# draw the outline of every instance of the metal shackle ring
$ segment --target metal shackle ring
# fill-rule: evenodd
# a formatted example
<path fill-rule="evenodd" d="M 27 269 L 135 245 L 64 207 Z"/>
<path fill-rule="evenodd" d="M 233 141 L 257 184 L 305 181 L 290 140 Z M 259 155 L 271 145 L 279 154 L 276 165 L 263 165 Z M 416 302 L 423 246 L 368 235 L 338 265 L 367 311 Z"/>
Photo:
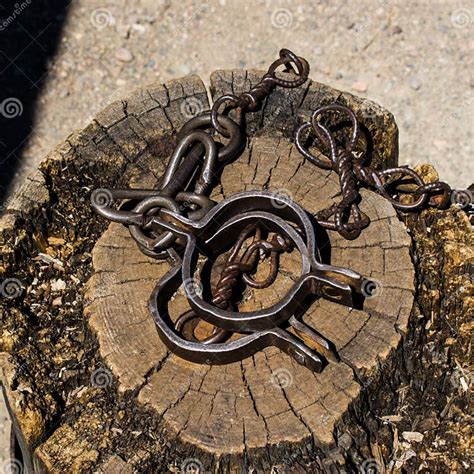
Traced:
<path fill-rule="evenodd" d="M 232 94 L 228 94 L 220 97 L 215 101 L 211 109 L 211 123 L 213 128 L 219 133 L 226 138 L 230 138 L 230 134 L 226 128 L 219 123 L 218 116 L 223 114 L 218 113 L 219 109 L 223 104 L 230 103 L 229 107 L 235 107 L 238 101 L 238 97 Z"/>
<path fill-rule="evenodd" d="M 175 176 L 182 162 L 184 154 L 192 144 L 199 141 L 205 148 L 205 154 L 204 161 L 199 180 L 196 186 L 196 193 L 202 193 L 211 183 L 214 175 L 214 171 L 217 161 L 217 151 L 215 142 L 208 134 L 200 130 L 194 130 L 179 140 L 169 162 L 160 184 L 161 189 L 166 188 Z M 190 176 L 182 176 L 183 181 L 189 180 L 194 173 L 195 169 L 189 169 L 187 174 Z"/>
<path fill-rule="evenodd" d="M 429 196 L 425 193 L 423 193 L 412 203 L 408 204 L 404 204 L 389 195 L 381 179 L 394 174 L 400 174 L 411 177 L 419 187 L 423 187 L 424 183 L 421 177 L 413 170 L 407 167 L 393 167 L 395 168 L 390 168 L 377 172 L 376 188 L 379 193 L 391 202 L 394 207 L 403 211 L 414 211 L 420 209 L 426 202 Z"/>
<path fill-rule="evenodd" d="M 218 151 L 218 156 L 217 160 L 220 165 L 227 162 L 234 158 L 240 151 L 244 143 L 242 139 L 242 131 L 238 124 L 233 120 L 227 116 L 222 114 L 218 116 L 219 124 L 226 129 L 230 138 L 229 142 Z M 197 129 L 206 129 L 213 128 L 211 112 L 207 112 L 191 119 L 183 125 L 177 136 L 178 140 Z"/>
<path fill-rule="evenodd" d="M 335 103 L 320 107 L 313 112 L 311 118 L 311 123 L 315 134 L 323 143 L 331 148 L 331 154 L 335 156 L 337 155 L 337 146 L 333 136 L 329 129 L 320 123 L 318 119 L 322 114 L 336 111 L 348 115 L 352 123 L 352 133 L 349 142 L 342 147 L 350 153 L 353 152 L 359 138 L 359 123 L 355 114 L 352 110 L 341 104 Z"/>
<path fill-rule="evenodd" d="M 287 88 L 293 88 L 298 87 L 304 83 L 308 78 L 310 68 L 308 63 L 304 58 L 296 56 L 293 52 L 287 49 L 281 49 L 279 53 L 280 58 L 273 62 L 270 66 L 265 76 L 264 80 L 268 77 L 270 77 L 275 85 Z M 282 65 L 290 66 L 294 70 L 291 64 L 292 61 L 298 70 L 294 73 L 298 76 L 297 79 L 291 81 L 278 78 L 275 74 L 277 68 Z"/>
<path fill-rule="evenodd" d="M 148 256 L 159 257 L 159 252 L 165 250 L 176 241 L 177 237 L 176 235 L 169 231 L 165 231 L 157 237 L 152 238 L 148 236 L 143 232 L 141 227 L 137 225 L 130 225 L 129 230 L 131 237 L 135 240 L 142 250 L 146 250 Z M 181 212 L 177 203 L 171 198 L 159 195 L 144 199 L 134 208 L 133 212 L 140 214 L 145 217 L 150 210 L 155 209 L 154 214 L 162 208 L 167 209 L 172 212 L 178 214 Z"/>

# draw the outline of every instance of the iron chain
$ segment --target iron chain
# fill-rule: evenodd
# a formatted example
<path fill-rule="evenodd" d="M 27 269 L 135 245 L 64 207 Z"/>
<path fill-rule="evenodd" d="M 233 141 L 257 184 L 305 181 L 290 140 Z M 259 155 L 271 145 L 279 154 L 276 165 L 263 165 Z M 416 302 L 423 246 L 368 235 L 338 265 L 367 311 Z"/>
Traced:
<path fill-rule="evenodd" d="M 309 73 L 308 61 L 283 48 L 256 86 L 238 95 L 225 93 L 215 101 L 211 110 L 189 120 L 177 134 L 177 144 L 161 179 L 155 189 L 96 189 L 91 198 L 95 211 L 108 219 L 125 225 L 143 253 L 157 259 L 172 257 L 176 265 L 158 282 L 150 300 L 150 309 L 162 340 L 182 357 L 201 363 L 226 363 L 241 359 L 268 345 L 275 345 L 312 370 L 321 370 L 323 364 L 318 355 L 302 341 L 279 326 L 285 322 L 328 359 L 338 360 L 332 344 L 299 319 L 296 314 L 310 296 L 321 296 L 341 304 L 354 305 L 353 293 L 360 293 L 364 279 L 358 273 L 318 262 L 315 232 L 306 212 L 295 203 L 283 201 L 283 206 L 274 206 L 275 196 L 264 191 L 239 193 L 217 204 L 208 197 L 222 169 L 229 162 L 239 156 L 246 142 L 242 125 L 243 114 L 257 110 L 275 87 L 294 88 L 306 83 Z M 378 170 L 356 156 L 360 125 L 354 112 L 345 105 L 335 103 L 317 108 L 309 120 L 298 127 L 295 133 L 295 146 L 308 161 L 323 169 L 334 171 L 339 177 L 341 196 L 340 201 L 313 215 L 323 228 L 336 231 L 346 239 L 355 239 L 371 221 L 360 207 L 360 187 L 372 188 L 386 198 L 400 211 L 418 211 L 428 205 L 444 208 L 450 204 L 451 188 L 444 182 L 425 183 L 418 173 L 404 166 Z M 277 279 L 280 255 L 297 247 L 302 257 L 303 274 L 286 296 L 269 309 L 248 313 L 234 312 L 236 288 L 240 281 L 252 288 L 261 289 L 269 286 Z M 237 239 L 231 247 L 207 301 L 185 290 L 191 308 L 171 324 L 165 306 L 178 286 L 196 272 L 196 239 L 214 259 L 237 234 Z M 337 114 L 351 122 L 350 138 L 346 143 L 339 143 L 324 118 Z M 268 277 L 257 281 L 254 276 L 260 261 L 269 258 Z M 207 337 L 198 338 L 194 330 L 202 319 L 214 328 Z M 307 143 L 310 138 L 315 139 L 329 158 L 321 158 L 312 153 Z M 293 73 L 293 79 L 279 77 L 276 70 L 282 66 Z M 246 334 L 240 339 L 222 344 L 235 331 Z M 227 140 L 225 145 L 217 139 L 218 135 Z M 115 201 L 122 201 L 122 206 L 114 207 Z"/>

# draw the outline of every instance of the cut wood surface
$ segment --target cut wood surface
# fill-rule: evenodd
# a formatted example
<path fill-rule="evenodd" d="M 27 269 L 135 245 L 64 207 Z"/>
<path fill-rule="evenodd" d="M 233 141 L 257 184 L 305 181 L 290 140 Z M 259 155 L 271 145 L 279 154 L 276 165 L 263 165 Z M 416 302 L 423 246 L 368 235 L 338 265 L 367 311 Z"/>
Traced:
<path fill-rule="evenodd" d="M 165 469 L 185 458 L 199 459 L 206 468 L 217 468 L 222 459 L 235 468 L 254 466 L 265 469 L 280 463 L 290 466 L 289 456 L 320 456 L 344 444 L 344 434 L 359 416 L 353 407 L 361 407 L 370 381 L 387 367 L 406 333 L 414 299 L 414 270 L 410 255 L 410 238 L 389 202 L 369 191 L 362 191 L 361 208 L 373 222 L 355 241 L 346 241 L 333 232 L 322 242 L 325 262 L 353 269 L 379 283 L 375 296 L 365 300 L 363 309 L 352 309 L 320 299 L 311 305 L 303 319 L 334 343 L 342 360 L 338 363 L 330 362 L 320 374 L 313 373 L 274 347 L 266 349 L 238 363 L 219 366 L 193 365 L 168 352 L 159 338 L 148 310 L 148 299 L 157 282 L 169 268 L 169 264 L 143 256 L 123 226 L 106 222 L 90 212 L 89 192 L 96 187 L 153 187 L 164 169 L 174 145 L 176 131 L 194 114 L 209 108 L 206 89 L 198 77 L 190 77 L 142 89 L 102 110 L 88 127 L 72 136 L 49 155 L 38 173 L 22 189 L 1 221 L 4 268 L 23 268 L 16 273 L 26 290 L 26 301 L 13 305 L 1 338 L 3 351 L 16 354 L 17 361 L 1 364 L 17 423 L 38 464 L 50 471 L 102 469 L 109 464 L 123 463 L 137 470 L 159 466 Z M 276 90 L 260 110 L 247 116 L 248 143 L 242 155 L 225 169 L 212 197 L 218 201 L 241 190 L 264 189 L 289 196 L 310 212 L 318 211 L 338 199 L 338 176 L 304 161 L 291 142 L 293 129 L 317 107 L 337 100 L 354 108 L 365 131 L 359 146 L 370 154 L 374 166 L 387 166 L 397 162 L 397 128 L 391 114 L 376 104 L 333 89 L 321 83 L 311 82 L 294 90 Z M 274 286 L 264 290 L 246 292 L 242 311 L 265 307 L 278 299 L 298 275 L 298 257 L 294 251 L 282 258 L 282 269 Z M 223 93 L 238 93 L 257 83 L 262 71 L 216 71 L 210 79 L 213 98 Z M 32 376 L 18 370 L 20 360 L 28 367 L 42 367 L 35 380 L 35 392 L 28 387 Z M 40 326 L 30 326 L 26 306 L 44 301 L 45 307 L 35 312 Z M 174 316 L 187 309 L 184 295 L 178 291 L 170 306 Z M 23 325 L 39 340 L 32 346 L 23 339 Z M 31 254 L 39 264 L 28 270 Z M 38 253 L 51 255 L 57 261 L 49 262 Z M 38 289 L 46 281 L 48 290 Z"/>
<path fill-rule="evenodd" d="M 332 264 L 354 269 L 379 283 L 374 296 L 366 299 L 363 310 L 353 309 L 320 299 L 309 308 L 303 320 L 334 342 L 342 359 L 342 363 L 331 363 L 319 374 L 312 373 L 276 348 L 268 348 L 239 363 L 208 367 L 189 363 L 170 353 L 159 338 L 148 308 L 149 297 L 158 280 L 170 269 L 169 263 L 156 261 L 141 254 L 125 227 L 112 223 L 95 246 L 93 253 L 94 274 L 88 284 L 86 315 L 98 338 L 102 357 L 119 381 L 118 386 L 121 391 L 138 390 L 138 402 L 154 409 L 181 439 L 213 452 L 227 454 L 284 442 L 303 442 L 312 436 L 319 445 L 329 445 L 333 440 L 333 431 L 353 400 L 360 395 L 360 385 L 354 376 L 354 371 L 374 371 L 378 363 L 383 363 L 398 344 L 407 324 L 413 301 L 413 268 L 409 253 L 410 239 L 391 206 L 384 198 L 364 191 L 362 209 L 371 217 L 372 223 L 356 241 L 346 241 L 331 232 L 330 245 Z M 238 160 L 226 168 L 222 176 L 222 188 L 213 197 L 218 200 L 242 190 L 265 189 L 290 196 L 311 213 L 325 207 L 338 192 L 338 182 L 333 173 L 323 172 L 304 160 L 287 139 L 262 136 L 250 141 L 249 147 Z M 276 303 L 300 274 L 298 256 L 293 252 L 282 257 L 280 273 L 275 283 L 266 290 L 247 291 L 240 312 L 260 309 Z M 170 304 L 170 316 L 175 317 L 189 309 L 183 293 L 178 292 Z"/>
<path fill-rule="evenodd" d="M 100 354 L 118 381 L 119 392 L 136 391 L 138 403 L 153 409 L 180 439 L 217 454 L 242 453 L 251 448 L 263 448 L 285 442 L 303 443 L 312 437 L 318 445 L 331 445 L 333 432 L 353 400 L 360 396 L 360 385 L 354 376 L 354 371 L 373 371 L 379 363 L 383 363 L 398 344 L 407 324 L 413 301 L 414 273 L 409 253 L 410 240 L 389 202 L 370 192 L 363 192 L 362 209 L 370 216 L 372 223 L 357 240 L 348 242 L 331 233 L 329 244 L 332 263 L 351 268 L 380 283 L 374 297 L 366 300 L 363 310 L 356 310 L 323 300 L 311 305 L 304 320 L 334 342 L 342 359 L 341 363 L 328 365 L 321 374 L 314 374 L 275 348 L 269 348 L 238 363 L 212 367 L 192 364 L 170 353 L 159 338 L 148 308 L 149 297 L 158 280 L 170 269 L 169 263 L 157 261 L 143 255 L 122 225 L 112 224 L 98 241 L 93 252 L 94 274 L 86 287 L 86 315 L 99 341 Z M 243 190 L 264 189 L 288 196 L 312 213 L 324 208 L 338 198 L 338 176 L 307 163 L 289 140 L 277 132 L 277 125 L 265 129 L 266 115 L 263 108 L 263 128 L 257 136 L 251 136 L 247 147 L 240 158 L 224 169 L 220 184 L 212 196 L 217 201 Z M 298 257 L 294 253 L 284 256 L 278 280 L 266 290 L 248 291 L 240 311 L 260 309 L 275 303 L 299 275 Z M 217 94 L 248 88 L 252 81 L 247 77 L 242 83 L 223 74 L 215 74 Z M 182 292 L 178 292 L 170 305 L 170 315 L 175 318 L 189 308 Z M 154 186 L 157 181 L 144 173 L 131 183 L 133 187 Z M 295 123 L 288 111 L 273 116 L 282 123 L 282 131 Z M 294 100 L 303 96 L 304 90 L 283 91 Z M 188 97 L 189 106 L 196 106 L 200 98 Z M 145 160 L 141 164 L 148 169 L 153 165 Z M 284 107 L 288 97 L 282 97 L 280 107 Z M 162 126 L 165 134 L 167 123 L 163 120 Z"/>

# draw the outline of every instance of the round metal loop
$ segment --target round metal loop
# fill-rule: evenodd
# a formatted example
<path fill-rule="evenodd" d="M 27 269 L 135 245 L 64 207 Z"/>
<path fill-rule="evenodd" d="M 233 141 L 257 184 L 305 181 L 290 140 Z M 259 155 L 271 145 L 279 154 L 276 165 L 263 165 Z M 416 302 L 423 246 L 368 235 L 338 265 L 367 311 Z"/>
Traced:
<path fill-rule="evenodd" d="M 150 237 L 145 234 L 140 226 L 136 225 L 129 225 L 129 231 L 132 237 L 138 244 L 142 250 L 145 249 L 149 252 L 147 255 L 156 256 L 159 251 L 165 250 L 176 241 L 176 236 L 170 231 L 166 231 L 157 237 Z M 134 208 L 133 212 L 140 214 L 142 214 L 144 223 L 148 212 L 153 209 L 153 214 L 156 214 L 163 207 L 171 211 L 176 214 L 180 214 L 180 210 L 178 204 L 171 198 L 163 196 L 155 196 L 143 200 Z"/>
<path fill-rule="evenodd" d="M 297 56 L 291 51 L 287 49 L 282 49 L 280 52 L 280 58 L 271 64 L 266 75 L 265 76 L 271 78 L 274 84 L 282 87 L 289 88 L 299 87 L 301 85 L 307 80 L 309 73 L 309 64 L 305 59 Z M 299 76 L 291 81 L 278 78 L 275 74 L 277 68 L 282 65 L 290 66 L 294 70 L 291 63 L 295 64 L 297 70 L 296 74 Z"/>
<path fill-rule="evenodd" d="M 279 254 L 275 251 L 270 252 L 270 258 L 271 260 L 269 272 L 266 278 L 257 281 L 248 273 L 243 273 L 242 276 L 244 282 L 250 287 L 258 289 L 268 288 L 275 280 L 278 274 L 279 260 Z"/>
<path fill-rule="evenodd" d="M 235 157 L 240 151 L 245 142 L 242 139 L 242 131 L 237 123 L 226 115 L 218 115 L 218 121 L 220 125 L 226 129 L 230 138 L 229 142 L 218 151 L 218 163 L 224 163 Z M 208 129 L 212 127 L 212 121 L 211 112 L 207 112 L 195 117 L 190 120 L 182 127 L 177 136 L 178 140 L 179 140 L 195 129 Z"/>
<path fill-rule="evenodd" d="M 445 209 L 449 205 L 451 197 L 452 191 L 451 187 L 447 183 L 438 181 L 438 182 L 429 183 L 419 187 L 415 192 L 416 194 L 423 193 L 431 194 L 432 193 L 436 195 L 430 197 L 428 201 L 428 205 L 441 209 Z M 438 193 L 443 193 L 440 195 L 436 194 Z"/>
<path fill-rule="evenodd" d="M 211 112 L 211 122 L 212 126 L 215 130 L 226 138 L 230 138 L 230 134 L 226 127 L 219 124 L 218 117 L 218 113 L 220 106 L 229 102 L 231 107 L 235 107 L 238 101 L 238 97 L 234 95 L 228 94 L 220 97 L 215 101 L 212 107 Z"/>
<path fill-rule="evenodd" d="M 325 160 L 318 158 L 311 153 L 307 148 L 305 148 L 302 142 L 303 140 L 302 135 L 305 130 L 312 127 L 311 122 L 306 122 L 299 126 L 295 133 L 295 144 L 299 152 L 312 163 L 319 167 L 323 169 L 329 170 L 333 170 L 333 165 L 331 161 Z"/>
<path fill-rule="evenodd" d="M 339 209 L 336 211 L 334 220 L 337 231 L 345 238 L 349 240 L 353 240 L 359 236 L 363 228 L 365 228 L 369 223 L 369 218 L 365 214 L 361 212 L 357 204 L 353 204 L 352 203 L 350 213 L 353 220 L 354 221 L 350 222 L 344 220 L 344 209 Z"/>
<path fill-rule="evenodd" d="M 424 183 L 420 176 L 413 170 L 407 167 L 395 167 L 377 172 L 377 178 L 375 184 L 376 188 L 384 197 L 390 201 L 395 208 L 405 211 L 415 211 L 420 209 L 426 202 L 428 198 L 428 194 L 424 191 L 413 203 L 407 204 L 403 204 L 398 200 L 392 197 L 388 194 L 382 181 L 382 179 L 395 174 L 400 174 L 406 176 L 410 176 L 420 188 L 424 186 Z"/>
<path fill-rule="evenodd" d="M 331 206 L 331 208 L 321 211 L 315 215 L 318 224 L 327 229 L 336 231 L 345 238 L 349 240 L 352 240 L 358 237 L 363 229 L 371 222 L 367 215 L 360 210 L 357 204 L 353 203 L 350 209 L 350 215 L 353 221 L 349 221 L 345 214 L 346 208 L 340 204 Z M 334 220 L 328 220 L 333 216 L 334 216 Z"/>
<path fill-rule="evenodd" d="M 359 137 L 359 123 L 353 111 L 344 105 L 336 103 L 320 107 L 314 111 L 311 117 L 311 123 L 316 136 L 325 144 L 331 148 L 331 153 L 335 153 L 336 147 L 335 139 L 330 131 L 317 120 L 323 113 L 335 111 L 345 114 L 349 117 L 352 123 L 352 135 L 349 143 L 344 145 L 344 148 L 349 152 L 353 151 Z"/>

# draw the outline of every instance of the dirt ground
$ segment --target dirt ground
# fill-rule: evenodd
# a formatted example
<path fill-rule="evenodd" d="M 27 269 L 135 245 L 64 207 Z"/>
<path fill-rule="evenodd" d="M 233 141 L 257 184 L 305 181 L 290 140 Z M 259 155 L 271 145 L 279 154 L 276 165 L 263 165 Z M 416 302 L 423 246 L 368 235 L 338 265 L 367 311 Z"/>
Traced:
<path fill-rule="evenodd" d="M 16 164 L 14 183 L 19 183 L 53 147 L 73 130 L 84 126 L 97 111 L 109 102 L 125 95 L 140 84 L 166 80 L 189 74 L 199 74 L 207 82 L 211 70 L 222 68 L 262 68 L 274 58 L 281 47 L 288 47 L 309 60 L 312 67 L 311 76 L 315 79 L 375 100 L 394 113 L 400 129 L 400 163 L 405 164 L 428 162 L 435 165 L 442 178 L 454 186 L 465 188 L 473 181 L 472 136 L 474 127 L 472 101 L 474 84 L 472 73 L 474 45 L 474 2 L 467 0 L 420 1 L 366 0 L 356 2 L 320 0 L 310 2 L 219 0 L 172 2 L 168 0 L 113 1 L 76 1 L 61 13 L 60 21 L 64 21 L 55 53 L 49 60 L 35 106 L 30 133 L 25 136 L 21 154 L 13 152 Z M 40 43 L 48 30 L 33 40 Z M 2 74 L 7 74 L 16 64 L 11 64 Z M 21 22 L 24 11 L 15 21 Z"/>
<path fill-rule="evenodd" d="M 235 68 L 262 68 L 274 58 L 281 47 L 287 47 L 308 59 L 312 67 L 311 78 L 375 100 L 394 113 L 400 132 L 400 164 L 428 162 L 436 167 L 442 179 L 459 188 L 465 188 L 473 181 L 474 161 L 472 157 L 473 112 L 474 2 L 470 0 L 419 1 L 371 0 L 255 1 L 231 0 L 183 1 L 155 0 L 77 0 L 57 13 L 41 8 L 45 0 L 26 7 L 0 30 L 1 40 L 22 30 L 27 40 L 16 53 L 3 58 L 0 79 L 6 83 L 1 96 L 1 115 L 5 136 L 0 136 L 0 163 L 8 169 L 2 178 L 3 205 L 8 196 L 49 151 L 72 131 L 85 126 L 96 112 L 110 102 L 128 94 L 139 85 L 198 73 L 207 84 L 211 70 Z M 31 74 L 21 58 L 28 54 L 35 55 L 33 48 L 48 50 L 48 55 L 39 78 Z M 7 422 L 0 411 L 0 466 L 5 458 Z M 30 9 L 40 9 L 46 29 L 29 22 Z M 10 6 L 0 8 L 0 17 L 11 18 Z M 5 100 L 14 98 L 16 109 L 8 113 Z M 54 33 L 55 46 L 50 48 L 49 43 Z M 9 129 L 17 132 L 9 137 Z"/>

